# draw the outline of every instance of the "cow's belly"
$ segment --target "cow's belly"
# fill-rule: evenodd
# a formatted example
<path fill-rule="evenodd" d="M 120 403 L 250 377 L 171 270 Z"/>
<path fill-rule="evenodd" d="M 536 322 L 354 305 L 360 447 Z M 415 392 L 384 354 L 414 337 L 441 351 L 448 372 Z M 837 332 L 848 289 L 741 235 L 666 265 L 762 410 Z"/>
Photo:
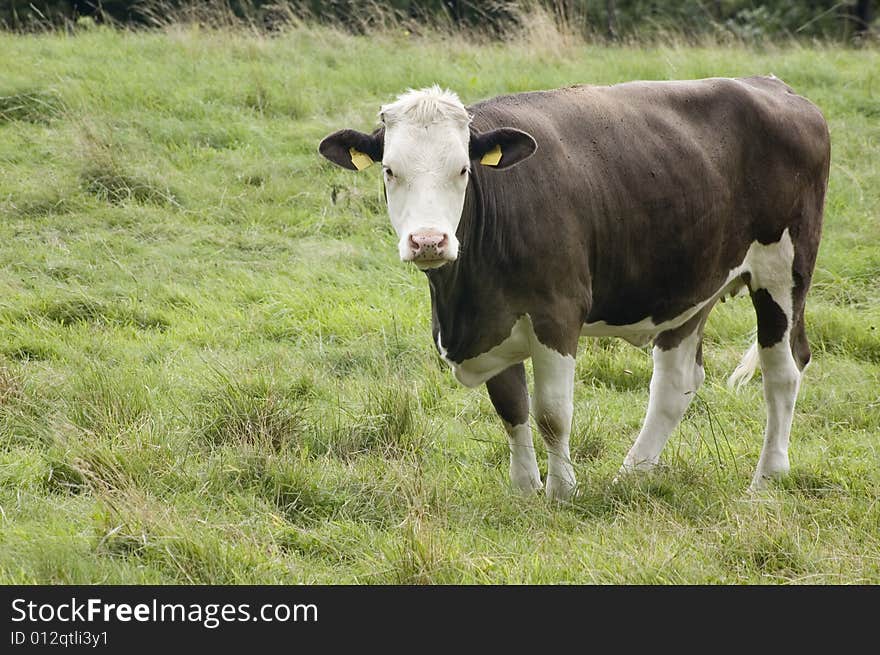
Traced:
<path fill-rule="evenodd" d="M 529 358 L 533 343 L 538 340 L 534 332 L 530 316 L 526 314 L 516 321 L 509 336 L 486 352 L 458 363 L 447 358 L 442 342 L 442 334 L 438 334 L 437 345 L 442 357 L 450 366 L 458 382 L 468 387 L 475 387 L 487 381 L 504 370 Z M 662 332 L 679 327 L 708 305 L 715 302 L 719 297 L 730 294 L 743 284 L 740 278 L 744 270 L 743 266 L 732 270 L 727 280 L 709 297 L 690 308 L 678 316 L 658 324 L 649 317 L 631 325 L 610 325 L 603 321 L 584 324 L 581 329 L 580 336 L 608 336 L 622 338 L 637 346 L 645 345 Z"/>
<path fill-rule="evenodd" d="M 702 310 L 724 296 L 735 294 L 744 286 L 743 277 L 746 272 L 765 283 L 780 275 L 782 280 L 791 275 L 791 264 L 793 257 L 793 243 L 786 228 L 779 242 L 767 245 L 753 242 L 741 263 L 729 271 L 724 281 L 708 296 L 672 319 L 656 323 L 649 317 L 629 325 L 612 325 L 602 320 L 584 324 L 581 328 L 581 336 L 608 336 L 622 338 L 636 345 L 645 345 L 660 333 L 680 327 Z M 509 336 L 486 352 L 458 363 L 448 359 L 442 343 L 442 334 L 438 334 L 437 344 L 442 357 L 451 367 L 457 380 L 465 386 L 474 387 L 485 382 L 506 369 L 529 358 L 534 344 L 541 343 L 534 331 L 530 316 L 526 313 L 515 322 Z"/>
<path fill-rule="evenodd" d="M 743 277 L 746 273 L 759 278 L 764 282 L 770 281 L 779 275 L 790 275 L 790 271 L 793 254 L 793 244 L 787 228 L 782 234 L 778 242 L 764 245 L 757 241 L 752 243 L 741 263 L 729 271 L 724 281 L 705 298 L 687 309 L 674 318 L 658 323 L 649 317 L 629 325 L 612 325 L 602 320 L 584 324 L 581 329 L 581 336 L 608 336 L 619 337 L 637 345 L 644 345 L 660 333 L 677 328 L 686 322 L 706 307 L 714 303 L 720 298 L 735 294 L 744 287 Z"/>
<path fill-rule="evenodd" d="M 674 329 L 682 325 L 709 304 L 727 293 L 726 288 L 732 285 L 730 279 L 708 298 L 687 309 L 679 315 L 657 324 L 650 316 L 636 323 L 624 325 L 609 324 L 603 320 L 584 324 L 581 329 L 580 336 L 603 337 L 618 337 L 626 340 L 635 345 L 640 346 L 647 344 L 656 336 L 663 332 Z"/>
<path fill-rule="evenodd" d="M 645 345 L 660 333 L 680 327 L 707 306 L 712 304 L 720 298 L 733 294 L 743 287 L 742 276 L 747 270 L 747 265 L 745 261 L 743 264 L 731 270 L 725 281 L 714 290 L 710 295 L 671 319 L 657 323 L 650 316 L 633 324 L 621 325 L 613 325 L 601 320 L 584 324 L 581 329 L 581 336 L 601 337 L 605 336 L 622 338 L 637 346 Z"/>

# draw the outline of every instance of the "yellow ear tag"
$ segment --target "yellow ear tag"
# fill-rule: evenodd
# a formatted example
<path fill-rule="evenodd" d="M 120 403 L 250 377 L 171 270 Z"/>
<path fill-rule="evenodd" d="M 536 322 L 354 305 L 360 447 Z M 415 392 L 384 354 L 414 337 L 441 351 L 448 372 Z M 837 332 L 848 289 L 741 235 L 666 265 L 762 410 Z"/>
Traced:
<path fill-rule="evenodd" d="M 349 150 L 352 162 L 358 171 L 365 169 L 374 163 L 374 162 L 370 156 L 351 147 Z"/>
<path fill-rule="evenodd" d="M 481 164 L 489 166 L 497 166 L 501 159 L 502 155 L 500 144 L 496 144 L 494 148 L 484 154 L 480 161 Z"/>

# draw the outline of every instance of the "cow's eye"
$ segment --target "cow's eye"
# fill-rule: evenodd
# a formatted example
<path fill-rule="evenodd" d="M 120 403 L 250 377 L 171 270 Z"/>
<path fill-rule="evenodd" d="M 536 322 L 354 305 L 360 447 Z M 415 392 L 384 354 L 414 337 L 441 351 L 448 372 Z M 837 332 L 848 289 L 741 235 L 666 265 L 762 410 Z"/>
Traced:
<path fill-rule="evenodd" d="M 385 173 L 388 178 L 394 178 L 394 174 L 392 170 L 390 168 L 386 167 L 385 166 L 384 171 Z"/>
<path fill-rule="evenodd" d="M 461 177 L 462 176 L 466 175 L 469 171 L 468 167 L 467 166 L 463 166 L 460 172 Z"/>

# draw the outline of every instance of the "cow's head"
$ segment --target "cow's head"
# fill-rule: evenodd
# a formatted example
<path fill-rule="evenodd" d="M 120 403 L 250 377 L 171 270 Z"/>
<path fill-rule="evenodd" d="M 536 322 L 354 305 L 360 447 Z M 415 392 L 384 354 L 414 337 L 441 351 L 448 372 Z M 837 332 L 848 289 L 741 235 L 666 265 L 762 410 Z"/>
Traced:
<path fill-rule="evenodd" d="M 392 224 L 399 238 L 399 253 L 402 260 L 414 262 L 421 270 L 438 267 L 458 258 L 459 244 L 456 233 L 461 218 L 469 176 L 474 166 L 487 166 L 503 170 L 526 159 L 535 152 L 537 145 L 529 134 L 513 128 L 499 128 L 479 134 L 472 129 L 467 111 L 455 94 L 435 87 L 405 93 L 394 102 L 382 107 L 380 114 L 381 126 L 370 135 L 349 129 L 334 132 L 321 142 L 319 150 L 322 155 L 339 166 L 352 170 L 362 170 L 376 161 L 381 161 L 388 209 Z"/>

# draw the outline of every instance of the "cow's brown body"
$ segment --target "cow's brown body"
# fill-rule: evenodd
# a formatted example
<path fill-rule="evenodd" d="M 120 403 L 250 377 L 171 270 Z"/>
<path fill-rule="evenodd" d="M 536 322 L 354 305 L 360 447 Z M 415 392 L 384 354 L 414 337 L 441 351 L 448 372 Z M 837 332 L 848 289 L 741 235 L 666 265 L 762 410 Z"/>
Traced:
<path fill-rule="evenodd" d="M 506 338 L 519 315 L 530 314 L 540 340 L 561 352 L 573 354 L 583 325 L 602 321 L 612 326 L 626 326 L 650 317 L 657 324 L 673 319 L 711 296 L 740 262 L 753 242 L 775 243 L 787 227 L 795 244 L 796 320 L 800 318 L 818 247 L 830 155 L 828 128 L 819 110 L 776 78 L 719 79 L 679 82 L 636 82 L 607 87 L 584 86 L 498 97 L 469 107 L 477 132 L 507 125 L 529 132 L 540 146 L 534 156 L 508 171 L 475 170 L 458 234 L 463 251 L 458 261 L 429 273 L 435 308 L 435 321 L 450 361 L 461 361 L 481 354 Z"/>

